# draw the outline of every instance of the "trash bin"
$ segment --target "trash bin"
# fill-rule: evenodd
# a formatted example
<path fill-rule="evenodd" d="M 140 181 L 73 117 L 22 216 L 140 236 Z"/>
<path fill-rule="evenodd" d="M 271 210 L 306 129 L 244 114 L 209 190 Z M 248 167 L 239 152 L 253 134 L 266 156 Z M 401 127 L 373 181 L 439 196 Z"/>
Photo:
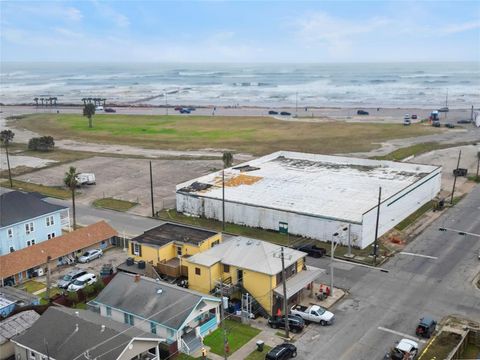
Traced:
<path fill-rule="evenodd" d="M 259 352 L 263 352 L 264 346 L 264 341 L 260 340 L 259 339 L 256 343 L 257 347 L 257 349 Z"/>

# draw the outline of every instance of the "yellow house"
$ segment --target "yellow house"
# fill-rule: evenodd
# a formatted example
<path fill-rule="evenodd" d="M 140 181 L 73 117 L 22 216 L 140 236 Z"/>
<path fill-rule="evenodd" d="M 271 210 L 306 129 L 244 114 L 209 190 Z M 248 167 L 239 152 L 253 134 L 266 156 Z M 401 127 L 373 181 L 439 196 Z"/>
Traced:
<path fill-rule="evenodd" d="M 236 237 L 210 249 L 182 260 L 184 266 L 188 267 L 188 278 L 189 288 L 204 293 L 209 293 L 213 291 L 219 294 L 220 282 L 225 296 L 229 296 L 239 292 L 248 292 L 261 306 L 269 315 L 276 314 L 283 306 L 282 268 L 280 255 L 281 247 L 271 243 L 244 237 Z M 286 275 L 287 295 L 288 305 L 299 301 L 303 290 L 321 274 L 322 270 L 305 266 L 306 253 L 289 248 L 284 248 Z"/>
<path fill-rule="evenodd" d="M 134 238 L 130 241 L 129 252 L 136 262 L 142 260 L 151 264 L 161 273 L 173 277 L 186 276 L 186 268 L 183 266 L 183 274 L 181 259 L 209 249 L 222 242 L 222 237 L 220 233 L 194 227 L 183 225 L 170 223 L 166 223 L 145 232 L 141 235 Z"/>

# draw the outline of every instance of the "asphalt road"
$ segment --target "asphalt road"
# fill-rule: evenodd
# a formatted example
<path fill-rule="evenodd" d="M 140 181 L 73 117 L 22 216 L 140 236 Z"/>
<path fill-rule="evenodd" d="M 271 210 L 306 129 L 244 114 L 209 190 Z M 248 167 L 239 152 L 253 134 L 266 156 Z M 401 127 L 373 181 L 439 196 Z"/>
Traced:
<path fill-rule="evenodd" d="M 419 318 L 427 314 L 439 320 L 448 315 L 458 315 L 480 322 L 480 290 L 474 287 L 473 280 L 480 270 L 480 262 L 477 257 L 480 250 L 480 239 L 472 236 L 463 236 L 456 233 L 438 231 L 438 227 L 447 227 L 480 234 L 480 186 L 476 186 L 474 190 L 454 208 L 448 210 L 412 243 L 403 250 L 414 255 L 398 254 L 384 266 L 388 273 L 338 262 L 335 266 L 335 285 L 349 290 L 349 295 L 332 310 L 336 316 L 336 322 L 332 327 L 309 326 L 304 334 L 296 343 L 299 359 L 312 359 L 361 360 L 382 359 L 385 353 L 406 334 L 415 340 L 415 328 Z M 329 282 L 328 259 L 308 259 L 309 264 L 328 270 L 323 280 Z M 433 258 L 420 257 L 416 255 L 425 255 Z M 426 342 L 420 342 L 420 348 L 424 346 Z"/>
<path fill-rule="evenodd" d="M 77 224 L 85 226 L 104 220 L 117 230 L 120 236 L 125 236 L 129 238 L 142 234 L 144 231 L 163 224 L 165 222 L 150 218 L 111 210 L 96 208 L 76 203 L 76 210 Z M 47 201 L 53 204 L 68 206 L 70 207 L 70 213 L 72 217 L 71 201 L 51 198 L 48 198 Z"/>

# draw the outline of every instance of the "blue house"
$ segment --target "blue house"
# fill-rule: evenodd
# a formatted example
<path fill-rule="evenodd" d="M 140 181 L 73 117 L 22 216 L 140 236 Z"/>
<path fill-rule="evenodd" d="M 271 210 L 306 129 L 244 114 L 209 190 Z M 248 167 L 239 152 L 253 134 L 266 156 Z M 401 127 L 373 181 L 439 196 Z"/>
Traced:
<path fill-rule="evenodd" d="M 69 207 L 56 205 L 48 203 L 41 199 L 39 195 L 14 191 L 0 194 L 0 256 L 4 255 L 61 235 L 63 227 L 70 227 L 69 212 Z"/>

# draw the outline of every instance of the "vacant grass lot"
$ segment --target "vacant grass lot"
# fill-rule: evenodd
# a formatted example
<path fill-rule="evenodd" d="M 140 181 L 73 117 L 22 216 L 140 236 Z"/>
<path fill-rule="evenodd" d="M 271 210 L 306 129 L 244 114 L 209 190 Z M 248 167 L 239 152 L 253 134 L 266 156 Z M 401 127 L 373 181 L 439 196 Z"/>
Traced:
<path fill-rule="evenodd" d="M 391 139 L 411 137 L 430 134 L 441 131 L 430 126 L 416 125 L 407 127 L 395 124 L 370 124 L 335 122 L 313 123 L 277 120 L 269 117 L 258 117 L 180 116 L 120 115 L 100 114 L 94 116 L 93 128 L 89 130 L 87 119 L 81 115 L 71 114 L 31 114 L 15 120 L 15 124 L 44 135 L 51 135 L 56 139 L 65 138 L 102 143 L 124 144 L 152 148 L 183 150 L 204 149 L 208 148 L 227 149 L 259 155 L 279 150 L 287 150 L 320 153 L 340 153 L 362 151 L 368 151 L 378 146 L 378 143 Z"/>
<path fill-rule="evenodd" d="M 448 355 L 459 343 L 461 339 L 461 335 L 455 333 L 443 331 L 431 342 L 430 346 L 426 348 L 419 358 L 427 360 L 434 359 L 446 359 Z"/>
<path fill-rule="evenodd" d="M 94 201 L 93 204 L 96 207 L 104 208 L 119 211 L 126 211 L 139 204 L 137 203 L 132 202 L 111 198 L 103 198 Z"/>
<path fill-rule="evenodd" d="M 233 353 L 254 337 L 260 333 L 260 330 L 238 322 L 226 319 L 225 321 L 225 325 L 227 333 L 227 337 L 230 349 L 230 354 Z M 204 338 L 204 345 L 211 347 L 211 352 L 223 356 L 224 354 L 223 331 L 220 327 Z"/>
<path fill-rule="evenodd" d="M 56 198 L 63 199 L 67 199 L 71 198 L 71 191 L 63 188 L 54 187 L 46 186 L 38 184 L 26 182 L 18 180 L 12 180 L 13 188 L 19 190 L 29 192 L 37 192 L 46 196 Z M 0 182 L 0 186 L 8 188 L 10 187 L 10 183 L 7 179 L 6 181 Z"/>
<path fill-rule="evenodd" d="M 429 142 L 425 143 L 421 143 L 398 149 L 386 155 L 373 157 L 374 159 L 381 160 L 390 160 L 399 161 L 413 155 L 415 156 L 432 151 L 437 150 L 466 145 L 470 145 L 470 142 L 466 142 L 451 144 L 443 144 L 435 142 Z"/>

